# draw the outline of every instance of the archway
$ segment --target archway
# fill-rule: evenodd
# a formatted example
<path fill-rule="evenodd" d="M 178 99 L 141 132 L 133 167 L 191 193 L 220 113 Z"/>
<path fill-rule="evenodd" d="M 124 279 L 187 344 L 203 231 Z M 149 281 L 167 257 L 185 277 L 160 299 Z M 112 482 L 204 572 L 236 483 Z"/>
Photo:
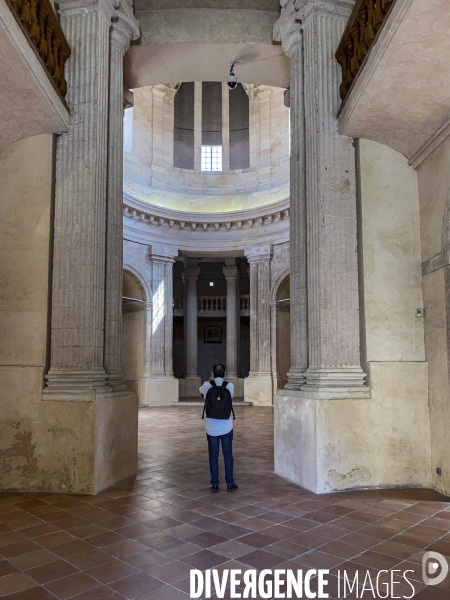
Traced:
<path fill-rule="evenodd" d="M 146 315 L 146 311 L 148 304 L 143 284 L 139 281 L 138 276 L 130 271 L 125 269 L 123 273 L 123 297 L 122 320 L 122 337 L 121 360 L 125 383 L 129 389 L 138 393 L 138 385 L 139 381 L 143 376 L 145 369 L 146 326 L 147 320 Z"/>
<path fill-rule="evenodd" d="M 290 277 L 288 273 L 279 278 L 272 290 L 271 305 L 272 348 L 272 367 L 274 395 L 277 389 L 283 389 L 288 380 L 287 375 L 290 368 L 291 358 L 291 351 L 290 308 Z"/>

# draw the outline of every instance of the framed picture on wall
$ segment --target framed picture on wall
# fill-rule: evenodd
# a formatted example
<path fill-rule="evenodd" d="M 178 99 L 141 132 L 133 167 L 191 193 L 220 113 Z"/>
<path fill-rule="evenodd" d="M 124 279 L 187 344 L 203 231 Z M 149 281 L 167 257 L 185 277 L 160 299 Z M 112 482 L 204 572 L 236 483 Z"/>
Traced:
<path fill-rule="evenodd" d="M 222 327 L 218 326 L 204 326 L 204 343 L 218 343 L 218 344 L 222 343 Z"/>

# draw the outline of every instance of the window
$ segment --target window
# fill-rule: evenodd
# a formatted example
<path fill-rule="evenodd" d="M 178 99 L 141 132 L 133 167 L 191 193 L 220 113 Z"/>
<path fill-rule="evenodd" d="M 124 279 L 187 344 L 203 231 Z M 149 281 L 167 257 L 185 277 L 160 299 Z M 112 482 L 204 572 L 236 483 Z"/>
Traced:
<path fill-rule="evenodd" d="M 201 151 L 201 170 L 206 171 L 215 172 L 223 170 L 222 151 L 222 146 L 202 146 Z"/>

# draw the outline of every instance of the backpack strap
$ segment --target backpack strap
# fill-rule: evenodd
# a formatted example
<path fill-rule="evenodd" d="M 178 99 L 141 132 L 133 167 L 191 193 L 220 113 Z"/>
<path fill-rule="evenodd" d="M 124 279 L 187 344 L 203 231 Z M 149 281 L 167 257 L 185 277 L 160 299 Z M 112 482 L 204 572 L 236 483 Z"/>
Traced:
<path fill-rule="evenodd" d="M 206 393 L 205 398 L 204 406 L 203 408 L 202 419 L 204 419 L 205 410 L 206 410 L 207 395 Z M 216 384 L 214 380 L 210 382 L 212 388 L 216 387 Z"/>
<path fill-rule="evenodd" d="M 226 388 L 228 384 L 229 383 L 224 380 L 221 386 L 222 388 Z M 231 409 L 233 416 L 233 420 L 235 420 L 236 419 L 233 407 L 232 405 Z"/>

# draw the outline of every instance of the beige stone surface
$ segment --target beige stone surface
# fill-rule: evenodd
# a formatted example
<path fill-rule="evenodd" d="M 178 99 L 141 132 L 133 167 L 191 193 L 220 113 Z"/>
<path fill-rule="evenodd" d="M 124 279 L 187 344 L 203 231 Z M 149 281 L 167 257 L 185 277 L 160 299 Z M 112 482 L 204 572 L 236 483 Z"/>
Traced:
<path fill-rule="evenodd" d="M 112 395 L 99 402 L 57 402 L 41 400 L 44 369 L 35 367 L 0 367 L 0 402 L 2 418 L 2 435 L 0 441 L 0 485 L 3 490 L 13 489 L 93 494 L 134 473 L 137 466 L 137 397 L 128 393 Z"/>
<path fill-rule="evenodd" d="M 419 208 L 417 174 L 407 163 L 405 157 L 388 147 L 365 140 L 359 140 L 361 187 L 362 246 L 364 286 L 365 333 L 367 349 L 367 361 L 425 361 L 423 318 L 416 317 L 416 309 L 423 307 L 421 264 Z"/>
<path fill-rule="evenodd" d="M 139 380 L 138 385 L 139 403 L 152 406 L 170 406 L 173 402 L 178 402 L 179 396 L 179 384 L 177 379 L 173 378 L 150 378 Z"/>
<path fill-rule="evenodd" d="M 273 400 L 272 377 L 248 377 L 244 379 L 244 401 L 251 402 L 256 406 L 272 406 Z"/>
<path fill-rule="evenodd" d="M 450 188 L 450 170 L 448 166 L 450 162 L 450 137 L 418 171 L 418 178 L 420 205 L 421 239 L 422 243 L 422 262 L 426 261 L 441 253 L 442 226 L 445 209 L 445 205 Z"/>
<path fill-rule="evenodd" d="M 426 363 L 371 363 L 370 368 L 372 398 L 355 400 L 314 400 L 298 397 L 298 393 L 286 390 L 278 393 L 274 400 L 275 410 L 275 469 L 277 473 L 318 493 L 362 487 L 381 486 L 410 486 L 429 487 L 431 483 L 430 456 L 430 439 L 427 396 L 428 383 Z"/>
<path fill-rule="evenodd" d="M 199 389 L 202 384 L 201 378 L 197 376 L 192 376 L 190 377 L 186 377 L 185 382 L 185 393 L 186 397 L 200 397 Z"/>
<path fill-rule="evenodd" d="M 446 333 L 446 317 L 444 268 L 424 277 L 423 282 L 425 305 L 425 335 L 426 353 L 429 366 L 429 396 L 431 439 L 431 461 L 433 481 L 436 488 L 450 495 L 450 415 L 448 365 L 448 353 Z M 442 470 L 442 476 L 437 475 L 436 470 L 439 466 Z"/>
<path fill-rule="evenodd" d="M 426 357 L 429 364 L 429 402 L 430 410 L 432 470 L 433 482 L 438 489 L 450 495 L 450 468 L 449 435 L 450 423 L 448 358 L 444 267 L 423 276 L 423 284 L 425 319 L 425 337 Z M 443 250 L 442 241 L 443 222 L 446 203 L 450 188 L 450 171 L 448 167 L 450 159 L 450 138 L 418 169 L 422 254 L 423 262 L 440 254 Z M 439 466 L 442 470 L 442 476 L 438 476 L 436 470 Z"/>

